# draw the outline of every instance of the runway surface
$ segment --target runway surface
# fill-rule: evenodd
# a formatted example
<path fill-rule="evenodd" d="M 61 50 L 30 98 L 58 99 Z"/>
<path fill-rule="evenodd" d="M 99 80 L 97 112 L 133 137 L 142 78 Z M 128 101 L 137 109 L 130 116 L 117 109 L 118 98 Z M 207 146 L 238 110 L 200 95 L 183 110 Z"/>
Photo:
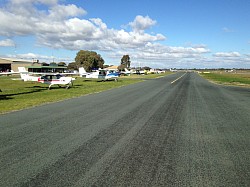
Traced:
<path fill-rule="evenodd" d="M 244 88 L 219 86 L 208 82 L 195 73 L 180 72 L 169 76 L 90 95 L 7 114 L 0 115 L 0 186 L 6 187 L 11 186 L 60 186 L 160 186 L 250 186 L 250 89 Z"/>

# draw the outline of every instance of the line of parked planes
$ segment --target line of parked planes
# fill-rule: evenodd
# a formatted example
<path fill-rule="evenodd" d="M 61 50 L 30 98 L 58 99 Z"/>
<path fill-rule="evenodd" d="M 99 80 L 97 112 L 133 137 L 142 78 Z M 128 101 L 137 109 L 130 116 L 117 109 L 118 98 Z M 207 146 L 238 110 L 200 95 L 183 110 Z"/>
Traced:
<path fill-rule="evenodd" d="M 133 73 L 142 74 L 146 73 L 144 71 L 138 72 L 132 72 L 125 68 L 125 71 L 119 72 L 108 70 L 100 69 L 90 73 L 85 71 L 84 67 L 80 67 L 78 72 L 76 73 L 61 73 L 57 74 L 53 73 L 39 73 L 29 72 L 23 67 L 18 67 L 18 72 L 13 72 L 15 71 L 0 73 L 0 75 L 20 74 L 21 77 L 20 80 L 27 81 L 33 81 L 41 83 L 48 84 L 49 85 L 48 89 L 49 89 L 54 85 L 58 85 L 59 87 L 63 84 L 66 89 L 73 86 L 73 82 L 75 79 L 74 77 L 70 77 L 70 75 L 74 75 L 87 78 L 94 79 L 99 79 L 104 81 L 109 80 L 119 81 L 118 80 L 118 78 L 121 74 L 126 75 L 130 75 Z M 157 73 L 161 73 L 163 72 L 159 72 Z M 14 80 L 18 80 L 20 79 L 16 79 Z"/>

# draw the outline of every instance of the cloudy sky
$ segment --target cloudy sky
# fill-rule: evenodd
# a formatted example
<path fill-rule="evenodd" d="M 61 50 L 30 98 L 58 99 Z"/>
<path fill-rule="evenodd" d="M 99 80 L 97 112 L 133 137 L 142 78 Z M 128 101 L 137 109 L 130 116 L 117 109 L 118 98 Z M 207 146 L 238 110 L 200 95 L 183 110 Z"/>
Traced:
<path fill-rule="evenodd" d="M 9 57 L 22 58 L 30 60 L 35 59 L 47 62 L 73 62 L 78 50 L 91 50 L 101 54 L 106 64 L 119 65 L 123 55 L 130 54 L 132 66 L 147 66 L 155 68 L 250 68 L 250 0 L 128 0 L 124 1 L 116 0 L 0 0 L 0 57 Z"/>

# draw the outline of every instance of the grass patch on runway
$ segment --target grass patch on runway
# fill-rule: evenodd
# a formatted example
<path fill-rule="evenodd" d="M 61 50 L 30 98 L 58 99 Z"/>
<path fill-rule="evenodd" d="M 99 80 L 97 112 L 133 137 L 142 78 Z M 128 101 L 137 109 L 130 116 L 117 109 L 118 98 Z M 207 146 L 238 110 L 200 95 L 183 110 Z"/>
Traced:
<path fill-rule="evenodd" d="M 218 72 L 205 73 L 201 73 L 202 77 L 203 77 L 211 81 L 219 84 L 230 85 L 239 86 L 243 86 L 250 87 L 250 72 L 246 72 L 234 73 L 223 72 L 217 71 Z"/>
<path fill-rule="evenodd" d="M 85 95 L 103 91 L 114 88 L 131 84 L 139 82 L 146 78 L 155 78 L 161 74 L 152 76 L 150 75 L 143 75 L 136 77 L 132 76 L 124 77 L 119 78 L 118 82 L 113 81 L 109 81 L 101 82 L 96 79 L 93 80 L 81 78 L 78 77 L 74 82 L 74 86 L 68 89 L 60 88 L 56 85 L 51 87 L 51 90 L 48 90 L 48 85 L 35 82 L 24 82 L 20 80 L 12 80 L 12 78 L 19 78 L 15 76 L 0 76 L 0 88 L 2 92 L 0 92 L 0 114 L 8 112 L 36 106 L 47 103 L 54 102 Z"/>

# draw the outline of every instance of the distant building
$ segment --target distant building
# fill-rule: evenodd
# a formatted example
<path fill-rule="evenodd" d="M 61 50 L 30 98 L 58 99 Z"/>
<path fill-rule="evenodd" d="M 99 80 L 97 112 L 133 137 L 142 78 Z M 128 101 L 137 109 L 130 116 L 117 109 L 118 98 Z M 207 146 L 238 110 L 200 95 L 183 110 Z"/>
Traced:
<path fill-rule="evenodd" d="M 107 70 L 113 70 L 117 71 L 118 70 L 118 66 L 115 66 L 114 65 L 104 68 Z"/>
<path fill-rule="evenodd" d="M 64 72 L 67 68 L 66 66 L 59 66 L 56 64 L 49 64 L 51 65 L 44 63 L 38 63 L 38 61 L 28 60 L 21 59 L 7 58 L 0 58 L 0 72 L 9 72 L 12 70 L 16 72 L 18 71 L 18 67 L 25 67 L 26 70 L 30 72 L 35 72 L 42 73 L 49 72 L 56 73 L 60 73 Z"/>
<path fill-rule="evenodd" d="M 22 67 L 31 66 L 33 63 L 33 61 L 31 60 L 18 59 L 10 58 L 0 58 L 0 72 L 7 72 L 12 70 L 14 71 L 18 71 L 18 67 Z"/>
<path fill-rule="evenodd" d="M 28 69 L 29 72 L 44 73 L 61 73 L 66 72 L 64 71 L 68 68 L 65 66 L 59 66 L 55 65 L 57 66 L 53 65 L 54 66 L 49 65 L 45 66 L 41 65 L 39 65 L 35 64 L 37 65 L 27 66 L 24 68 Z"/>

